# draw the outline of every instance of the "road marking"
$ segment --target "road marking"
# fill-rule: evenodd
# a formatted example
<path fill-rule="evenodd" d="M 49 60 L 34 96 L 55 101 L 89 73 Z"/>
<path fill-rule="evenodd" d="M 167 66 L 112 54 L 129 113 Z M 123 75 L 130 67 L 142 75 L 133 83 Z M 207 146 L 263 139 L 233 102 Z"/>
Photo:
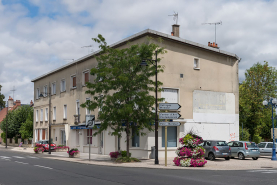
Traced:
<path fill-rule="evenodd" d="M 267 173 L 277 173 L 277 170 L 252 170 L 247 172 L 254 172 Z"/>
<path fill-rule="evenodd" d="M 4 159 L 7 158 L 12 158 L 10 157 L 4 156 L 0 156 L 0 157 Z"/>
<path fill-rule="evenodd" d="M 22 164 L 29 164 L 27 163 L 17 161 L 14 162 Z"/>
<path fill-rule="evenodd" d="M 11 157 L 17 158 L 24 159 L 24 157 L 18 156 L 13 156 Z"/>
<path fill-rule="evenodd" d="M 29 158 L 38 159 L 38 157 L 28 156 L 27 157 Z"/>
<path fill-rule="evenodd" d="M 35 166 L 48 169 L 54 169 L 52 168 L 43 166 L 37 165 L 33 165 Z"/>

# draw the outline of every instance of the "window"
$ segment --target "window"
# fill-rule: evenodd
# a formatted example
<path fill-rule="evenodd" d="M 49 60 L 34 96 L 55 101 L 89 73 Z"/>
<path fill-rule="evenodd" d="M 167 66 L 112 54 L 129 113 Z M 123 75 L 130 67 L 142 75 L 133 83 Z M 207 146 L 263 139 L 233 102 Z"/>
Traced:
<path fill-rule="evenodd" d="M 194 58 L 194 69 L 200 69 L 200 63 L 198 58 Z"/>
<path fill-rule="evenodd" d="M 87 129 L 87 144 L 92 144 L 92 129 Z"/>
<path fill-rule="evenodd" d="M 268 143 L 266 147 L 267 148 L 273 148 L 273 143 Z"/>
<path fill-rule="evenodd" d="M 64 105 L 64 110 L 63 119 L 67 119 L 67 105 Z"/>
<path fill-rule="evenodd" d="M 53 107 L 53 120 L 56 120 L 56 107 Z"/>
<path fill-rule="evenodd" d="M 139 141 L 140 139 L 139 134 L 136 133 L 137 129 L 137 126 L 136 128 L 132 128 L 132 147 L 139 147 L 140 142 Z"/>
<path fill-rule="evenodd" d="M 71 88 L 76 88 L 76 75 L 72 76 L 71 77 Z"/>
<path fill-rule="evenodd" d="M 62 81 L 61 79 L 61 85 L 60 90 L 61 92 L 65 92 L 66 90 L 66 82 L 64 78 Z"/>
<path fill-rule="evenodd" d="M 36 99 L 39 99 L 40 91 L 38 87 L 37 89 L 36 93 L 37 91 L 36 95 Z"/>
<path fill-rule="evenodd" d="M 86 106 L 86 115 L 90 115 L 91 113 L 91 112 Z M 86 98 L 86 101 L 90 101 L 90 98 Z"/>
<path fill-rule="evenodd" d="M 183 74 L 180 74 L 180 78 L 183 78 Z"/>
<path fill-rule="evenodd" d="M 51 94 L 54 95 L 56 94 L 56 82 L 54 82 L 53 84 L 52 82 L 52 87 L 51 92 L 52 90 Z"/>
<path fill-rule="evenodd" d="M 38 110 L 36 110 L 36 122 L 38 122 Z"/>
<path fill-rule="evenodd" d="M 43 121 L 43 109 L 41 109 L 40 116 L 40 121 Z"/>
<path fill-rule="evenodd" d="M 224 141 L 218 141 L 216 145 L 217 146 L 228 146 L 226 142 Z"/>
<path fill-rule="evenodd" d="M 167 127 L 167 147 L 177 147 L 177 127 L 171 126 L 169 127 Z M 162 127 L 162 147 L 165 147 L 165 127 Z"/>
<path fill-rule="evenodd" d="M 46 108 L 45 111 L 45 121 L 48 121 L 48 108 Z"/>
<path fill-rule="evenodd" d="M 243 143 L 239 142 L 239 147 L 243 147 Z"/>
<path fill-rule="evenodd" d="M 47 97 L 48 91 L 47 85 L 45 86 L 44 87 L 44 97 Z"/>
<path fill-rule="evenodd" d="M 258 146 L 260 148 L 265 148 L 266 143 L 259 143 Z"/>
<path fill-rule="evenodd" d="M 162 98 L 164 98 L 164 102 L 171 103 L 177 103 L 179 102 L 178 89 L 176 89 L 164 88 L 162 92 L 161 93 Z"/>
<path fill-rule="evenodd" d="M 78 99 L 76 102 L 76 115 L 78 115 L 78 123 L 80 123 L 80 104 Z"/>
<path fill-rule="evenodd" d="M 83 85 L 86 85 L 87 82 L 89 82 L 89 71 L 85 71 L 84 73 L 83 71 Z"/>

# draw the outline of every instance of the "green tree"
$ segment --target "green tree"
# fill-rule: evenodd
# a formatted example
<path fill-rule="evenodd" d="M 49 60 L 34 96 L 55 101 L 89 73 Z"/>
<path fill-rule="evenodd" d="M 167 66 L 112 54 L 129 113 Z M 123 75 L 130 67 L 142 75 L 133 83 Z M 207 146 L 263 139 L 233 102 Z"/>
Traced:
<path fill-rule="evenodd" d="M 30 112 L 28 117 L 26 121 L 27 122 L 22 123 L 21 127 L 20 128 L 19 133 L 21 134 L 21 138 L 24 139 L 28 139 L 33 137 L 33 112 Z"/>
<path fill-rule="evenodd" d="M 155 50 L 159 54 L 165 53 L 164 48 L 160 48 L 150 37 L 148 44 L 144 43 L 140 44 L 131 44 L 129 43 L 127 48 L 121 49 L 112 48 L 108 46 L 104 38 L 99 33 L 98 37 L 93 39 L 95 42 L 99 43 L 99 48 L 101 49 L 101 53 L 96 58 L 98 63 L 96 67 L 91 69 L 90 74 L 95 76 L 94 83 L 86 83 L 89 90 L 85 92 L 93 96 L 92 101 L 87 101 L 81 106 L 93 110 L 100 108 L 101 110 L 98 114 L 98 119 L 102 121 L 99 129 L 95 134 L 95 135 L 110 127 L 112 130 L 111 134 L 121 137 L 121 133 L 125 131 L 126 135 L 127 157 L 129 157 L 129 148 L 130 132 L 133 128 L 137 134 L 145 135 L 141 130 L 146 129 L 153 132 L 153 124 L 154 120 L 153 107 L 155 100 L 154 92 L 155 90 L 155 67 L 151 64 L 144 68 L 139 65 L 143 59 L 152 59 L 155 55 Z M 163 66 L 159 65 L 157 67 L 157 73 L 163 72 Z M 163 84 L 158 80 L 158 88 Z M 158 62 L 161 60 L 158 57 Z"/>
<path fill-rule="evenodd" d="M 5 97 L 2 93 L 1 95 L 1 90 L 2 86 L 0 84 L 0 110 L 5 107 L 5 102 L 4 99 Z"/>
<path fill-rule="evenodd" d="M 269 66 L 265 60 L 264 64 L 258 63 L 253 65 L 250 69 L 246 70 L 245 75 L 245 80 L 240 84 L 239 89 L 240 94 L 239 99 L 240 114 L 239 115 L 240 122 L 244 122 L 244 127 L 248 129 L 252 139 L 261 135 L 263 130 L 268 127 L 271 123 L 271 107 L 267 108 L 261 103 L 265 100 L 269 101 L 270 98 L 275 98 L 276 96 L 275 91 L 276 93 L 277 87 L 276 83 L 277 77 L 277 72 L 275 68 Z M 265 131 L 270 134 L 270 129 Z"/>
<path fill-rule="evenodd" d="M 33 118 L 33 108 L 27 105 L 23 105 L 12 111 L 9 111 L 7 115 L 3 120 L 1 123 L 0 127 L 3 132 L 6 132 L 6 119 L 7 121 L 8 129 L 8 133 L 7 138 L 19 137 L 20 135 L 19 131 L 22 124 L 23 123 L 25 123 L 27 119 L 31 114 Z"/>

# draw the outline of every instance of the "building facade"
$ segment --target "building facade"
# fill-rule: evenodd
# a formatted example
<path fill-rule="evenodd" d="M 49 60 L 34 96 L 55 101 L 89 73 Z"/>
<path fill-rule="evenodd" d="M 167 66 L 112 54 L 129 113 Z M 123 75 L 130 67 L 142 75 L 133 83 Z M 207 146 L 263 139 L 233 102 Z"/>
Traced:
<path fill-rule="evenodd" d="M 179 38 L 179 28 L 173 25 L 175 32 L 169 35 L 148 29 L 127 38 L 110 46 L 120 48 L 128 47 L 127 42 L 136 44 L 150 41 L 146 37 L 158 38 L 162 38 L 164 42 L 160 43 L 154 39 L 150 42 L 156 42 L 167 50 L 167 53 L 159 57 L 163 57 L 160 64 L 165 66 L 164 73 L 158 74 L 158 80 L 163 82 L 163 91 L 158 93 L 158 97 L 163 97 L 167 103 L 179 103 L 182 107 L 178 110 L 181 115 L 179 119 L 172 121 L 177 121 L 182 124 L 177 127 L 168 127 L 168 156 L 175 156 L 175 150 L 179 146 L 178 139 L 191 130 L 199 134 L 205 139 L 219 139 L 227 141 L 235 140 L 239 140 L 239 91 L 238 66 L 240 59 L 234 54 L 220 50 L 215 44 L 203 45 Z M 92 82 L 95 78 L 89 74 L 90 69 L 97 66 L 97 62 L 95 58 L 99 51 L 93 53 L 43 75 L 32 80 L 34 83 L 34 140 L 35 142 L 41 139 L 48 139 L 49 117 L 51 113 L 51 137 L 57 145 L 67 145 L 71 147 L 77 148 L 82 152 L 89 152 L 89 141 L 91 144 L 91 152 L 99 154 L 108 154 L 119 149 L 126 150 L 125 134 L 120 138 L 110 135 L 111 130 L 108 129 L 95 137 L 90 137 L 96 130 L 88 130 L 84 128 L 85 119 L 85 115 L 95 115 L 96 119 L 96 124 L 101 124 L 101 121 L 97 120 L 98 110 L 92 111 L 79 107 L 85 101 L 92 98 L 90 95 L 85 93 L 87 89 L 84 82 L 88 81 Z M 130 142 L 130 151 L 134 157 L 143 158 L 149 158 L 151 153 L 151 147 L 154 146 L 154 132 L 144 131 L 148 134 L 144 136 L 134 136 Z M 159 156 L 164 157 L 164 127 L 159 127 Z M 49 108 L 49 95 L 51 98 L 51 105 Z M 40 93 L 45 96 L 39 97 Z"/>

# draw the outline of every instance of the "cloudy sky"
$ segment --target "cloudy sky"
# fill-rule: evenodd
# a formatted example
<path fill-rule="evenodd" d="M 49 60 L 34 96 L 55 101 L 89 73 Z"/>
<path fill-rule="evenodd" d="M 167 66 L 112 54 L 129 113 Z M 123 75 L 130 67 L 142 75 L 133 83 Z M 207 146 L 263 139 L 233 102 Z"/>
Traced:
<path fill-rule="evenodd" d="M 268 61 L 271 66 L 277 66 L 277 1 L 259 0 L 254 1 L 248 0 L 243 1 L 219 0 L 105 0 L 0 0 L 0 83 L 3 87 L 1 93 L 8 97 L 13 95 L 12 90 L 15 86 L 14 98 L 27 105 L 33 98 L 33 84 L 31 80 L 53 69 L 86 55 L 90 52 L 98 50 L 97 45 L 93 43 L 91 38 L 95 37 L 100 33 L 106 38 L 107 42 L 111 44 L 148 28 L 165 33 L 170 34 L 171 26 L 174 22 L 171 16 L 175 10 L 179 15 L 178 24 L 180 24 L 180 37 L 192 41 L 206 45 L 210 41 L 214 41 L 214 25 L 203 25 L 202 23 L 222 21 L 222 25 L 217 26 L 217 42 L 222 50 L 237 54 L 242 60 L 239 66 L 239 77 L 241 82 L 244 78 L 244 72 L 255 63 L 259 62 Z M 93 47 L 82 47 L 91 45 Z"/>

